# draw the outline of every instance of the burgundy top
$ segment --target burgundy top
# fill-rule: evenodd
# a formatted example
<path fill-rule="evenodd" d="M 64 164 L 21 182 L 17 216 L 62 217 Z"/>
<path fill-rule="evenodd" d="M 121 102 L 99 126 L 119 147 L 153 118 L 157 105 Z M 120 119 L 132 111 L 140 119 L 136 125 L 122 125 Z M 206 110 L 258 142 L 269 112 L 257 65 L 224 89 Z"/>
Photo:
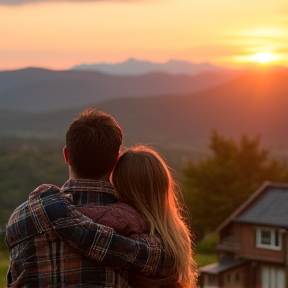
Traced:
<path fill-rule="evenodd" d="M 136 239 L 141 237 L 141 234 L 149 234 L 150 230 L 150 226 L 148 222 L 137 210 L 123 202 L 119 201 L 119 202 L 103 206 L 86 205 L 81 207 L 78 206 L 77 209 L 95 222 L 111 227 L 119 234 L 127 237 Z"/>

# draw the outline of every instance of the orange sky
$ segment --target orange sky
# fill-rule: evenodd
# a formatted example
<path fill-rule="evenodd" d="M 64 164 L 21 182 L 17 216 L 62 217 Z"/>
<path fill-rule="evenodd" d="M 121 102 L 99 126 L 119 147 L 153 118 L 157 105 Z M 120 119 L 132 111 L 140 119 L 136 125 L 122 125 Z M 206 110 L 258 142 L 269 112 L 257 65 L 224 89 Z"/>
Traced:
<path fill-rule="evenodd" d="M 71 2 L 43 2 L 39 0 L 21 0 L 24 4 L 11 6 L 2 3 L 15 3 L 20 0 L 0 0 L 0 70 L 24 68 L 22 67 L 33 66 L 55 69 L 67 69 L 77 64 L 86 63 L 108 62 L 112 63 L 124 61 L 129 58 L 159 62 L 165 62 L 172 59 L 200 62 L 206 61 L 220 66 L 232 66 L 259 61 L 255 53 L 270 53 L 267 61 L 279 65 L 288 65 L 288 0 L 203 0 L 199 1 L 187 0 L 113 0 L 92 1 L 87 2 L 75 0 Z"/>

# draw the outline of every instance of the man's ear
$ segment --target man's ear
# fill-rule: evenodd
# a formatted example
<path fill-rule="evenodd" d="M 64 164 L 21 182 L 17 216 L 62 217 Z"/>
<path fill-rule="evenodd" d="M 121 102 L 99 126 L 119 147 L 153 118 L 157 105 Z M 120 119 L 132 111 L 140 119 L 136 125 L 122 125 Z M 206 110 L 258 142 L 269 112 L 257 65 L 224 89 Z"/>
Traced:
<path fill-rule="evenodd" d="M 70 162 L 68 153 L 67 148 L 68 147 L 64 146 L 63 151 L 63 156 L 66 163 L 70 166 Z"/>

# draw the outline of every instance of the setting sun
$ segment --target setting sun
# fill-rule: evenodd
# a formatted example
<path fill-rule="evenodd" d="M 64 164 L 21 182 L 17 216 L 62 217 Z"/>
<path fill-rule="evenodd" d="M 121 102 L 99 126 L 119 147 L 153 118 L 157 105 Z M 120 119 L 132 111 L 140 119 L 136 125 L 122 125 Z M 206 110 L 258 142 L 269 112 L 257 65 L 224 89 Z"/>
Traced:
<path fill-rule="evenodd" d="M 196 63 L 207 62 L 215 66 L 231 68 L 257 66 L 269 66 L 273 65 L 288 66 L 288 48 L 287 43 L 288 31 L 287 20 L 284 11 L 288 11 L 288 0 L 274 0 L 271 8 L 271 0 L 236 0 L 200 1 L 182 0 L 156 1 L 62 0 L 0 0 L 1 17 L 0 22 L 0 38 L 6 40 L 1 42 L 0 49 L 0 70 L 8 70 L 29 67 L 38 67 L 50 69 L 68 69 L 82 63 L 121 63 L 131 58 L 160 63 L 165 63 L 171 60 L 180 60 Z M 111 21 L 107 21 L 108 16 Z"/>
<path fill-rule="evenodd" d="M 258 53 L 257 53 L 251 56 L 250 58 L 252 61 L 264 64 L 268 63 L 273 61 L 275 57 L 271 54 L 266 52 L 260 52 Z"/>

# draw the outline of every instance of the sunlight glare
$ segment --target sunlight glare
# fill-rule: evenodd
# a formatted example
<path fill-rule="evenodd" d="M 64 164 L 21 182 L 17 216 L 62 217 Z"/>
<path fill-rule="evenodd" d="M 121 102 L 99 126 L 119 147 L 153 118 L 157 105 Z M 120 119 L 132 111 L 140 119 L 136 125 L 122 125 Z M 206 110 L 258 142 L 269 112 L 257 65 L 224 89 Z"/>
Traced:
<path fill-rule="evenodd" d="M 252 61 L 264 64 L 268 63 L 274 60 L 275 57 L 271 54 L 267 52 L 260 52 L 258 53 L 257 53 L 251 56 L 250 58 Z"/>

